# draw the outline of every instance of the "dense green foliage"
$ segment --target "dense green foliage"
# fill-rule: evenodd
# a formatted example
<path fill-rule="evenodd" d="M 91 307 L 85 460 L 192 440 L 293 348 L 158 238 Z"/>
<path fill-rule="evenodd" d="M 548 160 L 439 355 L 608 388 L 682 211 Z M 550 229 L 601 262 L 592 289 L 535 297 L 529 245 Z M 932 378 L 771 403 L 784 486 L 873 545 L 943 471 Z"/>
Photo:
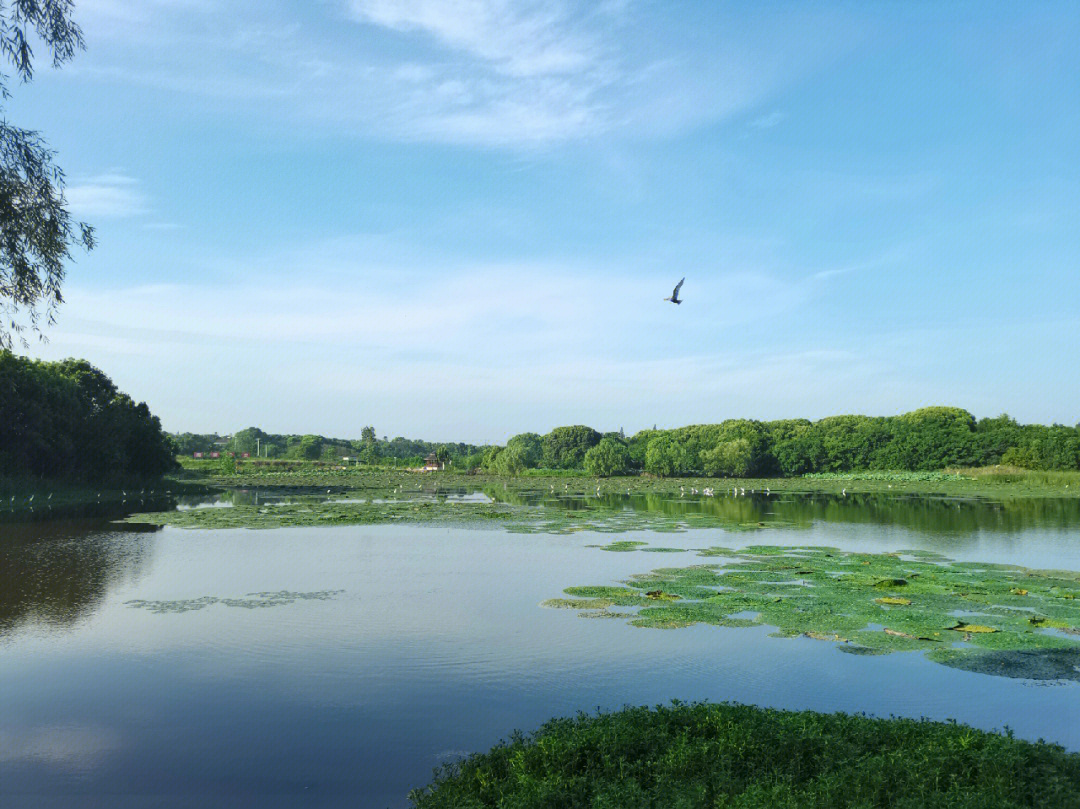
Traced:
<path fill-rule="evenodd" d="M 930 407 L 893 417 L 835 416 L 812 422 L 808 420 L 736 420 L 664 430 L 643 430 L 628 438 L 619 433 L 602 434 L 583 425 L 554 428 L 549 434 L 524 433 L 511 437 L 505 447 L 486 447 L 457 443 L 440 444 L 403 438 L 377 439 L 373 427 L 363 427 L 361 440 L 269 434 L 252 426 L 231 436 L 181 434 L 173 436 L 181 454 L 218 451 L 275 459 L 361 462 L 368 465 L 416 467 L 433 451 L 454 471 L 482 470 L 499 475 L 522 475 L 534 470 L 576 470 L 600 477 L 645 473 L 661 477 L 709 477 L 754 478 L 865 471 L 922 472 L 961 467 L 979 467 L 1003 464 L 1026 470 L 1080 470 L 1080 427 L 1021 425 L 1008 416 L 978 420 L 960 408 Z"/>
<path fill-rule="evenodd" d="M 59 362 L 34 361 L 3 350 L 0 354 L 0 477 L 39 476 L 75 479 L 109 479 L 158 476 L 175 467 L 175 448 L 145 403 L 135 403 L 127 394 L 120 392 L 107 376 L 84 360 L 69 359 Z"/>
<path fill-rule="evenodd" d="M 660 477 L 703 476 L 716 477 L 767 477 L 866 470 L 921 471 L 1002 464 L 1030 470 L 1080 470 L 1080 427 L 1021 425 L 1008 416 L 977 420 L 962 408 L 930 407 L 893 417 L 835 416 L 812 422 L 808 420 L 753 421 L 732 419 L 718 424 L 689 426 L 670 430 L 644 430 L 628 439 L 616 433 L 604 435 L 605 447 L 599 452 L 600 434 L 584 426 L 560 427 L 543 437 L 528 433 L 513 437 L 504 449 L 493 448 L 484 458 L 483 468 L 499 474 L 519 474 L 530 469 L 582 469 L 598 477 L 645 472 Z"/>
<path fill-rule="evenodd" d="M 675 703 L 669 707 L 625 709 L 617 713 L 551 720 L 532 735 L 516 734 L 487 753 L 441 769 L 432 785 L 409 795 L 415 809 L 477 809 L 484 807 L 603 809 L 740 807 L 744 809 L 850 809 L 950 807 L 954 809 L 1035 807 L 1061 809 L 1080 807 L 1080 757 L 1052 744 L 1026 742 L 952 723 L 806 712 L 790 712 L 739 705 Z"/>
<path fill-rule="evenodd" d="M 600 434 L 591 428 L 579 425 L 555 428 L 542 439 L 542 463 L 545 468 L 556 469 L 582 469 L 586 452 L 600 442 Z"/>
<path fill-rule="evenodd" d="M 12 347 L 12 337 L 25 327 L 15 317 L 25 314 L 32 329 L 38 330 L 42 306 L 47 323 L 52 321 L 54 308 L 62 301 L 60 287 L 65 275 L 64 265 L 73 246 L 92 248 L 94 243 L 92 227 L 71 220 L 64 194 L 64 174 L 53 161 L 54 155 L 37 132 L 10 125 L 0 114 L 0 295 L 0 349 Z M 33 76 L 33 52 L 30 42 L 34 36 L 49 50 L 54 68 L 68 62 L 83 45 L 82 33 L 72 19 L 72 0 L 22 0 L 0 3 L 0 51 L 24 83 Z M 0 101 L 8 98 L 7 76 L 0 74 Z"/>
<path fill-rule="evenodd" d="M 180 455 L 190 456 L 198 452 L 207 455 L 212 452 L 231 453 L 242 457 L 245 453 L 253 459 L 317 460 L 339 463 L 348 458 L 347 463 L 359 462 L 370 465 L 413 467 L 421 466 L 425 457 L 434 451 L 446 464 L 467 470 L 479 467 L 485 447 L 459 443 L 437 443 L 398 437 L 391 440 L 376 438 L 374 427 L 366 426 L 361 429 L 361 439 L 344 439 L 313 435 L 270 434 L 256 427 L 246 428 L 231 435 L 180 433 L 171 435 Z"/>
<path fill-rule="evenodd" d="M 601 477 L 608 477 L 626 474 L 630 468 L 630 456 L 625 444 L 612 436 L 605 436 L 598 444 L 587 451 L 584 460 L 584 467 L 589 474 Z"/>

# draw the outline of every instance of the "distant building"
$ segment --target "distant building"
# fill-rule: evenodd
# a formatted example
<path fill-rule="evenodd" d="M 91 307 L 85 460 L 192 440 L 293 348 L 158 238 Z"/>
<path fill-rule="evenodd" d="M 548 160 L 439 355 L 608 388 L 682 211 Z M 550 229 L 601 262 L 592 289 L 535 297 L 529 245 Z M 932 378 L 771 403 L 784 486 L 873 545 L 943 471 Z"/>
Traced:
<path fill-rule="evenodd" d="M 424 459 L 425 460 L 424 471 L 442 471 L 445 465 L 439 460 L 434 452 L 433 452 Z"/>

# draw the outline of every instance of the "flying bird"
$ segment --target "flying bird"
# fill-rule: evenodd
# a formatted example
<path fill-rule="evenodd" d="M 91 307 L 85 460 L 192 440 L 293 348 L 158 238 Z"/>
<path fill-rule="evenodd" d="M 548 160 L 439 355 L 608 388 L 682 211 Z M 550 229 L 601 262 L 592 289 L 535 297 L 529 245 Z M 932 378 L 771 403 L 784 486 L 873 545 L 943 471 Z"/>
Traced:
<path fill-rule="evenodd" d="M 678 296 L 681 288 L 685 279 L 685 277 L 678 282 L 674 289 L 672 296 L 664 299 L 665 301 L 669 301 L 676 304 L 681 304 L 682 302 Z"/>

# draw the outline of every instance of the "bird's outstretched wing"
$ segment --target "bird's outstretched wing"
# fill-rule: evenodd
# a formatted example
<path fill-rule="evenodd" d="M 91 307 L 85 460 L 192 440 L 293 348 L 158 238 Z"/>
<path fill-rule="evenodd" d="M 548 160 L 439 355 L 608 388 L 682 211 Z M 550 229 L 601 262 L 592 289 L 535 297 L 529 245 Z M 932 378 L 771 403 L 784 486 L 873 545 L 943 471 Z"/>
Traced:
<path fill-rule="evenodd" d="M 685 280 L 684 276 L 678 283 L 675 287 L 673 293 L 673 297 L 678 297 L 678 294 Z"/>

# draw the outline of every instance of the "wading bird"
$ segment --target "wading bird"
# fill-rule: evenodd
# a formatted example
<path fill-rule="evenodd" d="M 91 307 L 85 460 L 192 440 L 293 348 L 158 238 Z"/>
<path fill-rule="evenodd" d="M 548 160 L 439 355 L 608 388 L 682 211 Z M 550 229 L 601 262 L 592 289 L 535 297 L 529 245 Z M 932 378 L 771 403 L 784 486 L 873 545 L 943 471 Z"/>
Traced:
<path fill-rule="evenodd" d="M 674 288 L 672 296 L 664 299 L 665 301 L 669 301 L 675 304 L 681 304 L 682 302 L 678 296 L 681 288 L 685 279 L 685 277 L 678 282 L 678 283 Z"/>

